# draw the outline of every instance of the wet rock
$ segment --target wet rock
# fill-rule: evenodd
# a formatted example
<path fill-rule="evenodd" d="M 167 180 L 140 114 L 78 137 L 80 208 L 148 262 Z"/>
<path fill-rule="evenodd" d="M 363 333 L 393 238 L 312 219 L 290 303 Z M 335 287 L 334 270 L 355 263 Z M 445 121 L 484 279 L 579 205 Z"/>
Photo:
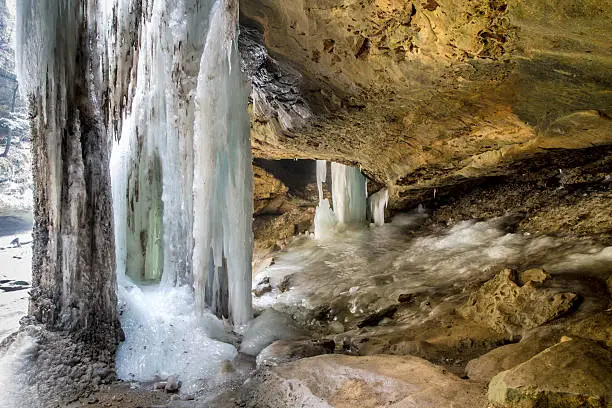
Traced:
<path fill-rule="evenodd" d="M 398 302 L 402 303 L 409 304 L 413 303 L 415 299 L 415 295 L 413 294 L 400 294 L 398 298 Z"/>
<path fill-rule="evenodd" d="M 166 381 L 158 381 L 160 382 L 155 382 L 152 387 L 154 391 L 161 390 L 165 390 L 167 383 Z"/>
<path fill-rule="evenodd" d="M 337 334 L 342 333 L 345 331 L 345 327 L 344 326 L 341 322 L 337 321 L 330 321 L 328 325 L 330 331 Z"/>
<path fill-rule="evenodd" d="M 368 326 L 375 326 L 379 324 L 383 319 L 391 317 L 394 315 L 398 308 L 398 305 L 391 305 L 391 306 L 375 312 L 365 317 L 362 321 L 357 324 L 358 327 L 361 328 Z"/>
<path fill-rule="evenodd" d="M 24 281 L 13 281 L 9 280 L 0 284 L 0 290 L 1 290 L 5 292 L 11 292 L 15 291 L 24 290 L 30 288 L 30 284 L 28 282 Z"/>
<path fill-rule="evenodd" d="M 512 368 L 528 360 L 542 351 L 558 342 L 561 336 L 561 330 L 553 328 L 542 328 L 530 335 L 525 337 L 518 343 L 510 344 L 499 347 L 479 357 L 468 362 L 465 370 L 468 377 L 474 380 L 488 382 L 496 375 L 501 372 Z"/>
<path fill-rule="evenodd" d="M 575 293 L 567 292 L 562 292 L 552 289 L 536 287 L 531 281 L 520 287 L 515 281 L 514 272 L 509 269 L 504 269 L 492 279 L 483 284 L 481 288 L 472 294 L 466 303 L 457 310 L 463 317 L 488 326 L 501 333 L 508 333 L 511 337 L 518 336 L 526 329 L 534 328 L 552 320 L 570 311 L 578 301 L 578 297 Z"/>
<path fill-rule="evenodd" d="M 295 341 L 287 340 L 278 340 L 273 343 L 260 352 L 256 359 L 258 367 L 263 366 L 274 366 L 309 357 L 325 354 L 333 353 L 335 346 L 334 340 L 324 340 L 320 341 L 312 340 Z"/>
<path fill-rule="evenodd" d="M 489 385 L 488 394 L 489 401 L 497 408 L 528 408 L 543 407 L 584 408 L 607 407 L 612 399 L 612 352 L 589 340 L 572 339 L 557 344 L 547 349 L 525 362 L 509 370 L 501 372 L 492 379 Z"/>
<path fill-rule="evenodd" d="M 486 399 L 484 391 L 478 383 L 462 380 L 445 370 L 417 357 L 380 355 L 373 356 L 321 355 L 262 370 L 236 393 L 225 398 L 237 399 L 229 404 L 225 401 L 215 401 L 212 406 L 235 406 L 269 408 L 277 407 L 320 406 L 374 408 L 384 406 L 435 408 L 443 407 L 468 408 L 485 406 Z"/>
<path fill-rule="evenodd" d="M 542 283 L 546 280 L 550 278 L 550 275 L 540 268 L 536 268 L 523 271 L 520 275 L 520 281 L 523 285 L 529 282 Z"/>
<path fill-rule="evenodd" d="M 279 292 L 283 293 L 287 291 L 291 288 L 292 284 L 293 273 L 289 275 L 285 276 L 281 281 L 278 286 Z"/>

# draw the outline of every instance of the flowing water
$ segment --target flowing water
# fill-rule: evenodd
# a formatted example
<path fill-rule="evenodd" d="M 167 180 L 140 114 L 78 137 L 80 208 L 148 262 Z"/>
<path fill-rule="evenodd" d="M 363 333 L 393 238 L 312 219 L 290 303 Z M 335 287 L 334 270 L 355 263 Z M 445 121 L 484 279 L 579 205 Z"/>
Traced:
<path fill-rule="evenodd" d="M 350 229 L 333 235 L 333 239 L 318 240 L 311 237 L 301 237 L 275 259 L 272 265 L 258 272 L 254 278 L 254 286 L 268 276 L 274 290 L 254 300 L 254 306 L 258 308 L 273 307 L 293 313 L 301 308 L 311 310 L 321 307 L 331 307 L 330 315 L 341 322 L 371 313 L 397 303 L 401 294 L 433 294 L 450 296 L 462 296 L 463 288 L 486 279 L 494 272 L 505 266 L 530 267 L 542 267 L 552 274 L 579 273 L 607 276 L 612 272 L 612 247 L 604 247 L 587 240 L 572 240 L 508 232 L 508 220 L 499 218 L 483 221 L 464 221 L 444 230 L 414 233 L 427 218 L 427 214 L 416 211 L 410 214 L 400 214 L 394 217 L 391 223 L 367 228 Z M 282 292 L 277 287 L 284 280 L 289 283 L 289 290 Z"/>

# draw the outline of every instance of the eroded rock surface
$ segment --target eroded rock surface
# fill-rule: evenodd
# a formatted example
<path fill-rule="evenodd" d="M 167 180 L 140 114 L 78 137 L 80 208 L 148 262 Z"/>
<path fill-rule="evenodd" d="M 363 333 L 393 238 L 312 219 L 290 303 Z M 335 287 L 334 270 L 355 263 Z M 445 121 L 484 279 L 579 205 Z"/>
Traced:
<path fill-rule="evenodd" d="M 565 292 L 547 288 L 538 288 L 531 280 L 521 287 L 515 281 L 514 272 L 509 269 L 504 269 L 492 279 L 483 284 L 479 290 L 472 294 L 466 304 L 458 308 L 458 312 L 466 318 L 488 326 L 502 333 L 507 333 L 512 336 L 520 335 L 524 329 L 531 329 L 554 319 L 569 311 L 578 302 L 578 297 L 575 293 Z"/>
<path fill-rule="evenodd" d="M 334 342 L 329 340 L 318 341 L 312 340 L 293 341 L 289 340 L 278 340 L 271 344 L 260 352 L 257 357 L 257 366 L 275 366 L 304 358 L 333 353 L 335 346 Z"/>

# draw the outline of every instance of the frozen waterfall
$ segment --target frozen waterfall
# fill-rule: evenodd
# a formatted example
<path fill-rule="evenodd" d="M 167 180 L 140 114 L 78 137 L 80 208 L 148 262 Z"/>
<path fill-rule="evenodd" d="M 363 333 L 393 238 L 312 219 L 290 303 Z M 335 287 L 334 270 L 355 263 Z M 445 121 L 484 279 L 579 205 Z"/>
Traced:
<path fill-rule="evenodd" d="M 101 47 L 105 49 L 107 77 L 117 79 L 111 85 L 111 115 L 117 115 L 111 167 L 121 322 L 127 337 L 117 351 L 117 371 L 120 379 L 149 380 L 155 375 L 179 374 L 185 385 L 196 387 L 199 380 L 214 381 L 222 360 L 231 360 L 237 352 L 233 346 L 212 339 L 224 339 L 224 324 L 215 316 L 227 318 L 238 329 L 251 319 L 252 197 L 253 182 L 247 106 L 248 91 L 242 76 L 237 46 L 238 4 L 237 0 L 153 0 L 140 10 L 125 0 L 103 2 L 101 12 L 108 23 Z M 119 35 L 126 38 L 131 35 L 138 41 L 117 41 Z"/>
<path fill-rule="evenodd" d="M 192 0 L 173 1 L 155 0 L 144 13 L 134 75 L 128 77 L 129 107 L 122 110 L 112 157 L 113 194 L 119 274 L 138 282 L 161 282 L 164 288 L 194 283 L 199 311 L 208 308 L 240 325 L 249 321 L 251 312 L 250 287 L 252 246 L 252 175 L 247 106 L 248 92 L 243 82 L 237 46 L 238 3 L 234 0 L 219 0 L 209 3 Z M 124 44 L 118 45 L 115 35 L 134 28 L 134 9 L 125 1 L 105 2 L 104 10 L 106 21 L 119 21 L 107 27 L 105 46 L 109 55 L 108 74 L 123 77 L 128 69 L 125 56 L 131 54 Z M 115 93 L 126 91 L 116 84 Z"/>
<path fill-rule="evenodd" d="M 340 224 L 357 224 L 365 222 L 366 216 L 366 202 L 367 196 L 366 179 L 358 168 L 348 166 L 338 163 L 331 163 L 332 185 L 332 198 L 334 210 Z"/>

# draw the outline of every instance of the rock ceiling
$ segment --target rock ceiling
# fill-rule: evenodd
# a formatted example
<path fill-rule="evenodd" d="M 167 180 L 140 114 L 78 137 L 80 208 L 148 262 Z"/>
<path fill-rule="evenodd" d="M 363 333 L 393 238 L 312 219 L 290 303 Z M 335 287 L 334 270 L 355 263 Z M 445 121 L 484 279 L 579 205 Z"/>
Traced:
<path fill-rule="evenodd" d="M 399 0 L 245 0 L 241 3 L 243 31 L 241 46 L 247 69 L 255 86 L 252 96 L 252 133 L 254 156 L 264 158 L 319 158 L 358 165 L 373 181 L 391 186 L 392 206 L 398 207 L 411 195 L 472 179 L 515 171 L 524 162 L 551 152 L 612 144 L 612 28 L 612 1 L 488 0 L 430 0 L 414 2 Z"/>

